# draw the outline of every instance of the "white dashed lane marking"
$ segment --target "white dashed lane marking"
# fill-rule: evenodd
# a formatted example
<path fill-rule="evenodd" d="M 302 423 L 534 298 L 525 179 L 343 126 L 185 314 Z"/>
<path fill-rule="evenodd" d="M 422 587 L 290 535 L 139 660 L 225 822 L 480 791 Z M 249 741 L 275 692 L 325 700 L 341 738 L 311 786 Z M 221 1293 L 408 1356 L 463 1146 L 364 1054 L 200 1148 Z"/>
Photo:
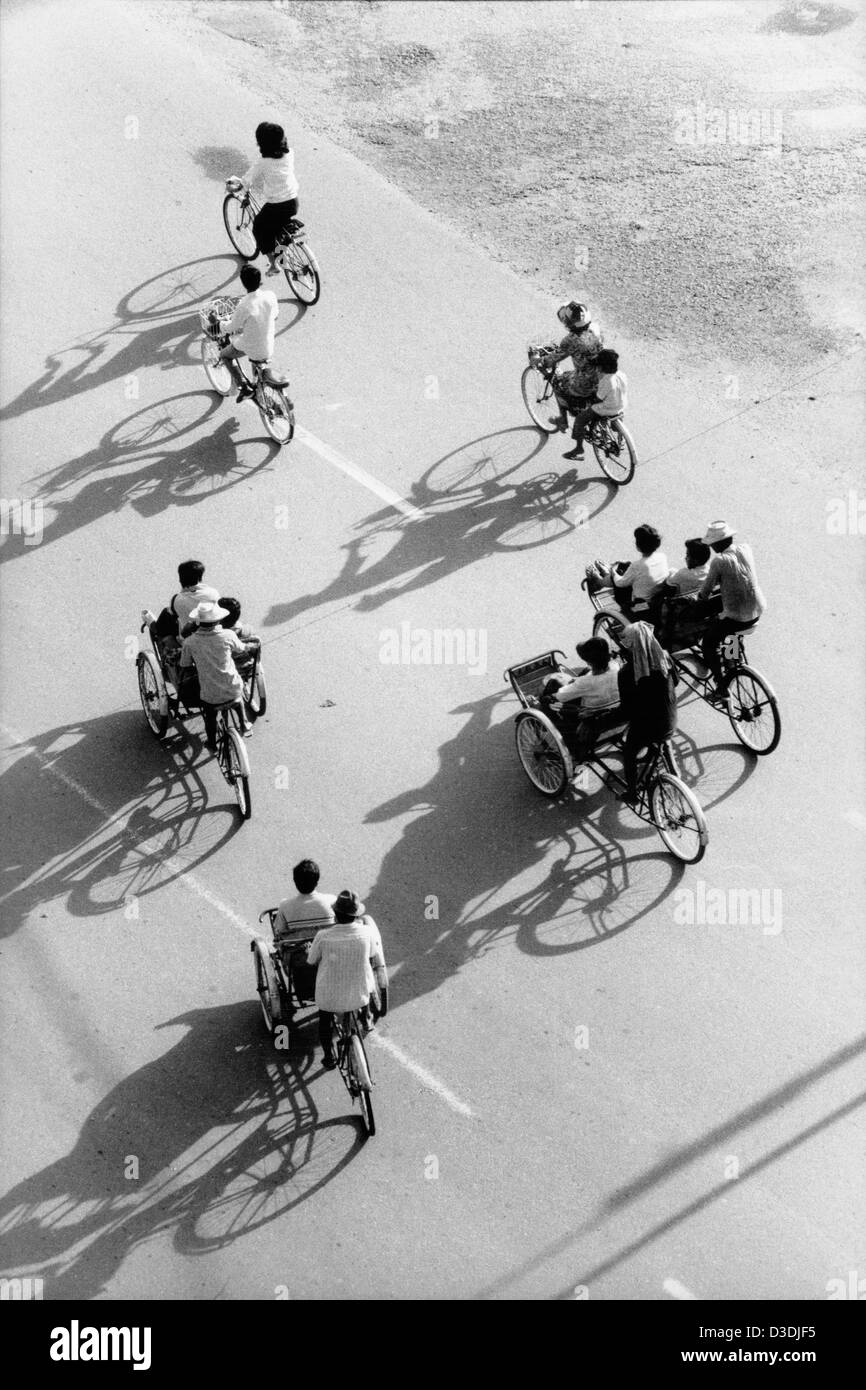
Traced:
<path fill-rule="evenodd" d="M 696 1295 L 690 1292 L 685 1286 L 675 1279 L 666 1279 L 663 1284 L 663 1290 L 673 1298 L 679 1300 L 683 1300 L 696 1301 Z"/>
<path fill-rule="evenodd" d="M 295 433 L 295 439 L 310 449 L 320 457 L 366 488 L 409 519 L 421 519 L 423 513 L 386 485 L 380 482 L 365 470 L 316 437 L 302 426 L 297 426 Z"/>

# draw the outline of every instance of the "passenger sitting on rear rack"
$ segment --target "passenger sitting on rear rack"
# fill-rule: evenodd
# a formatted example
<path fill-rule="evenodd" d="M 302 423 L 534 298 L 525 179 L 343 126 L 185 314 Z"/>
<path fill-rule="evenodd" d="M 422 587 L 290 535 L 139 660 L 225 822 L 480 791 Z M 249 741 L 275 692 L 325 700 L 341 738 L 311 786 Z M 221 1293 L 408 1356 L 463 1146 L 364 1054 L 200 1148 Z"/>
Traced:
<path fill-rule="evenodd" d="M 640 749 L 668 739 L 676 729 L 677 706 L 674 664 L 661 647 L 647 623 L 641 621 L 625 626 L 619 637 L 626 659 L 619 675 L 619 687 L 623 713 L 630 721 L 624 745 L 625 800 L 632 802 L 637 801 L 637 757 Z"/>
<path fill-rule="evenodd" d="M 555 675 L 548 678 L 541 693 L 543 701 L 549 703 L 550 710 L 561 717 L 576 755 L 580 760 L 586 759 L 591 752 L 601 727 L 609 714 L 619 706 L 618 666 L 612 666 L 610 648 L 604 636 L 595 636 L 577 644 L 576 650 L 579 657 L 589 663 L 570 679 L 563 675 Z"/>

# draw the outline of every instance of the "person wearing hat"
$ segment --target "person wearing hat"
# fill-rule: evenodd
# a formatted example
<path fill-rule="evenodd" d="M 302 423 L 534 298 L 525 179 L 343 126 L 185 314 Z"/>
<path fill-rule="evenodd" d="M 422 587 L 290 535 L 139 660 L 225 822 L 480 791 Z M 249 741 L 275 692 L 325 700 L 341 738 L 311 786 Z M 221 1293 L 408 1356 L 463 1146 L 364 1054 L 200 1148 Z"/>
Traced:
<path fill-rule="evenodd" d="M 606 638 L 600 634 L 578 643 L 576 647 L 577 655 L 588 664 L 575 672 L 571 680 L 561 675 L 550 677 L 544 687 L 543 695 L 554 712 L 560 715 L 572 734 L 573 750 L 579 758 L 586 758 L 590 752 L 605 716 L 619 706 L 618 667 L 611 665 L 611 651 Z"/>
<path fill-rule="evenodd" d="M 331 1070 L 337 1065 L 333 1049 L 333 1018 L 335 1014 L 368 1009 L 374 989 L 378 988 L 380 999 L 378 1013 L 383 1016 L 387 1011 L 387 973 L 380 933 L 373 919 L 366 915 L 364 905 L 353 891 L 343 890 L 333 902 L 334 925 L 320 930 L 313 939 L 307 958 L 308 965 L 318 965 L 315 998 L 319 1013 L 319 1036 L 323 1051 L 324 1066 Z"/>
<path fill-rule="evenodd" d="M 571 356 L 574 370 L 557 375 L 554 386 L 560 414 L 550 420 L 560 431 L 567 428 L 569 410 L 580 411 L 595 394 L 600 374 L 594 360 L 603 346 L 603 338 L 600 328 L 592 321 L 587 306 L 574 301 L 559 307 L 556 315 L 567 331 L 558 348 L 541 358 L 542 366 L 549 368 Z"/>
<path fill-rule="evenodd" d="M 717 694 L 722 694 L 722 671 L 720 645 L 728 634 L 754 628 L 765 610 L 766 602 L 757 580 L 753 553 L 750 546 L 743 542 L 734 545 L 735 532 L 726 521 L 714 521 L 702 539 L 712 552 L 707 575 L 698 596 L 705 601 L 717 588 L 720 596 L 721 610 L 719 616 L 710 620 L 702 640 L 702 656 L 715 681 Z"/>
<path fill-rule="evenodd" d="M 216 751 L 216 706 L 230 704 L 235 711 L 244 737 L 251 737 L 252 730 L 243 703 L 243 684 L 235 664 L 235 655 L 253 654 L 259 644 L 242 642 L 233 631 L 222 629 L 221 620 L 230 616 L 216 601 L 203 601 L 189 613 L 189 620 L 197 624 L 197 629 L 184 640 L 180 660 L 181 670 L 194 666 L 198 675 L 206 744 L 210 752 Z"/>

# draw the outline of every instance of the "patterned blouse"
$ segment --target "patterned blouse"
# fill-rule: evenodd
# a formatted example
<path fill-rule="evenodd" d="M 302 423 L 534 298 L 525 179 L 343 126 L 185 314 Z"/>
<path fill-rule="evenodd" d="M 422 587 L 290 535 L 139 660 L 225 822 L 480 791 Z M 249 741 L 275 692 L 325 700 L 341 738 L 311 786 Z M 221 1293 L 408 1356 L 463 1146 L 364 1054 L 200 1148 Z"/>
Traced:
<path fill-rule="evenodd" d="M 591 323 L 585 330 L 568 333 L 557 348 L 546 360 L 553 365 L 571 356 L 574 371 L 560 375 L 557 385 L 575 396 L 590 397 L 594 394 L 600 373 L 598 368 L 591 363 L 603 346 L 603 336 L 596 323 Z"/>

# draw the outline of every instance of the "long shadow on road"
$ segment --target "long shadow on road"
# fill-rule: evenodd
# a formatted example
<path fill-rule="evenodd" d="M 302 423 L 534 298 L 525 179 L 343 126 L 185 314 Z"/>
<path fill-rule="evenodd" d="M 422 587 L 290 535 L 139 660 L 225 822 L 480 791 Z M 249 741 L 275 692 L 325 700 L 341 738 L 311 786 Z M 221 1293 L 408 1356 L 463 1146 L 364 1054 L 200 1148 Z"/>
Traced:
<path fill-rule="evenodd" d="M 193 1256 L 221 1248 L 279 1218 L 321 1190 L 357 1155 L 364 1143 L 359 1120 L 349 1115 L 321 1123 L 309 1083 L 320 1073 L 311 1047 L 285 1063 L 262 1033 L 257 1004 L 244 1001 L 233 1005 L 192 1010 L 157 1026 L 184 1030 L 170 1049 L 114 1086 L 88 1116 L 73 1150 L 12 1189 L 0 1200 L 0 1269 L 38 1268 L 48 1299 L 99 1297 L 123 1262 L 138 1246 L 168 1232 L 177 1253 Z M 273 1287 L 263 1284 L 259 1297 L 273 1297 Z"/>

